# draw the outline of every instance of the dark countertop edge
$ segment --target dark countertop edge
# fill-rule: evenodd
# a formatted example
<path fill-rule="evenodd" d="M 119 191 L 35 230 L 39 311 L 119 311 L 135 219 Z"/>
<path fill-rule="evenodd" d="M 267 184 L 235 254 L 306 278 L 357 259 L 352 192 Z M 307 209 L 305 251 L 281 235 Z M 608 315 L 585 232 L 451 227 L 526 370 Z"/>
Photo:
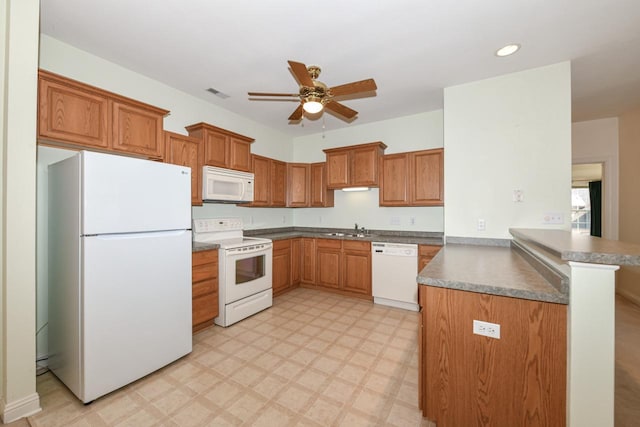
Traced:
<path fill-rule="evenodd" d="M 217 249 L 219 248 L 219 244 L 210 243 L 192 242 L 192 252 L 197 252 L 211 250 Z"/>
<path fill-rule="evenodd" d="M 446 236 L 445 239 L 446 243 L 471 245 L 490 246 L 509 247 L 512 239 L 492 238 L 463 237 L 453 236 Z"/>
<path fill-rule="evenodd" d="M 567 247 L 557 247 L 552 242 L 548 241 L 543 237 L 534 237 L 534 233 L 542 233 L 570 235 L 571 231 L 544 229 L 528 229 L 510 228 L 509 232 L 517 240 L 522 241 L 525 245 L 529 244 L 537 246 L 555 255 L 564 261 L 572 261 L 576 262 L 609 265 L 623 265 L 640 266 L 640 254 L 627 254 L 622 250 L 618 250 L 607 252 L 594 250 L 588 251 L 572 248 L 570 243 Z M 593 240 L 595 247 L 599 243 L 609 244 L 615 246 L 617 242 L 622 246 L 627 248 L 633 244 L 611 240 L 588 236 L 583 236 Z M 640 246 L 634 245 L 636 250 L 640 250 Z"/>
<path fill-rule="evenodd" d="M 562 294 L 569 296 L 570 284 L 570 278 L 565 274 L 555 265 L 547 260 L 538 253 L 522 245 L 517 241 L 512 241 L 511 245 L 512 249 L 519 253 L 527 262 Z"/>
<path fill-rule="evenodd" d="M 302 237 L 361 241 L 418 244 L 443 246 L 444 242 L 443 232 L 429 232 L 419 231 L 415 232 L 383 230 L 367 230 L 371 235 L 363 237 L 356 237 L 347 235 L 343 236 L 330 236 L 329 233 L 353 233 L 354 229 L 319 228 L 304 227 L 285 227 L 281 228 L 245 230 L 244 235 L 266 238 L 273 240 L 279 240 Z"/>
<path fill-rule="evenodd" d="M 544 292 L 536 292 L 524 290 L 517 290 L 506 288 L 490 286 L 491 285 L 470 283 L 428 278 L 418 276 L 418 284 L 425 286 L 425 285 L 471 292 L 483 294 L 487 294 L 512 298 L 519 299 L 523 299 L 567 305 L 569 302 L 569 296 L 559 293 L 555 294 Z"/>

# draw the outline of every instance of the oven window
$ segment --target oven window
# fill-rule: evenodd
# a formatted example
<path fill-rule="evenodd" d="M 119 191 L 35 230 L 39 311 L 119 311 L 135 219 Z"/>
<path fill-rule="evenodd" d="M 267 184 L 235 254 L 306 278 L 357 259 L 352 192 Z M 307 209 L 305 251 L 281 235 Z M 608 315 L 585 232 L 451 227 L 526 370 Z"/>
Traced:
<path fill-rule="evenodd" d="M 249 258 L 238 260 L 236 262 L 236 279 L 235 284 L 238 285 L 258 279 L 265 276 L 265 255 L 256 255 L 256 256 Z"/>

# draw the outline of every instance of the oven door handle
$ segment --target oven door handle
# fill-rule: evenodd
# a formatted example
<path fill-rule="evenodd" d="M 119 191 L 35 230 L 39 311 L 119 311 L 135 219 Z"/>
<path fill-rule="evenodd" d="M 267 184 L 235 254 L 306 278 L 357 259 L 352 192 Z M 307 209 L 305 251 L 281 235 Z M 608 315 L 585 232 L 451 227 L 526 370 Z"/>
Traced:
<path fill-rule="evenodd" d="M 239 248 L 236 248 L 229 250 L 227 255 L 231 257 L 237 256 L 241 256 L 247 254 L 251 254 L 259 252 L 263 252 L 266 254 L 270 249 L 271 251 L 272 245 L 270 244 L 258 248 L 254 248 L 246 250 L 239 250 Z"/>

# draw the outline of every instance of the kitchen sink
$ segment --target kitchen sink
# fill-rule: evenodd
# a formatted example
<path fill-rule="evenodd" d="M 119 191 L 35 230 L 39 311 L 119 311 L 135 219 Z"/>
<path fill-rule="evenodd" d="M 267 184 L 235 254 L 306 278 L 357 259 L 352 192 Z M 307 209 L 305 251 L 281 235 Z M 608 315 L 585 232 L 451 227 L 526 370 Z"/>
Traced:
<path fill-rule="evenodd" d="M 345 233 L 341 233 L 337 232 L 335 233 L 326 233 L 327 236 L 341 237 L 345 236 Z"/>
<path fill-rule="evenodd" d="M 324 235 L 335 237 L 353 237 L 360 238 L 371 237 L 375 236 L 374 234 L 356 233 L 347 233 L 335 232 L 333 233 L 327 233 Z"/>

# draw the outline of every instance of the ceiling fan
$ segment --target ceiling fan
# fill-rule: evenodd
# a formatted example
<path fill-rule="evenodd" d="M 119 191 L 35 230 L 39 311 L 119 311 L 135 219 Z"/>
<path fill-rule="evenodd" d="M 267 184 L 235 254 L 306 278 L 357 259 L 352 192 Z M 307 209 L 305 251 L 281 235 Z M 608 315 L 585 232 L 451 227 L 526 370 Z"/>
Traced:
<path fill-rule="evenodd" d="M 304 112 L 311 114 L 319 113 L 325 108 L 336 114 L 345 121 L 349 121 L 356 117 L 358 112 L 338 102 L 335 98 L 375 91 L 377 87 L 374 79 L 367 79 L 328 88 L 323 82 L 316 80 L 321 72 L 320 67 L 313 65 L 307 67 L 305 64 L 293 61 L 288 61 L 290 69 L 300 86 L 299 93 L 288 94 L 284 93 L 272 93 L 248 92 L 249 97 L 296 97 L 300 99 L 300 104 L 288 119 L 292 121 L 302 120 Z"/>

